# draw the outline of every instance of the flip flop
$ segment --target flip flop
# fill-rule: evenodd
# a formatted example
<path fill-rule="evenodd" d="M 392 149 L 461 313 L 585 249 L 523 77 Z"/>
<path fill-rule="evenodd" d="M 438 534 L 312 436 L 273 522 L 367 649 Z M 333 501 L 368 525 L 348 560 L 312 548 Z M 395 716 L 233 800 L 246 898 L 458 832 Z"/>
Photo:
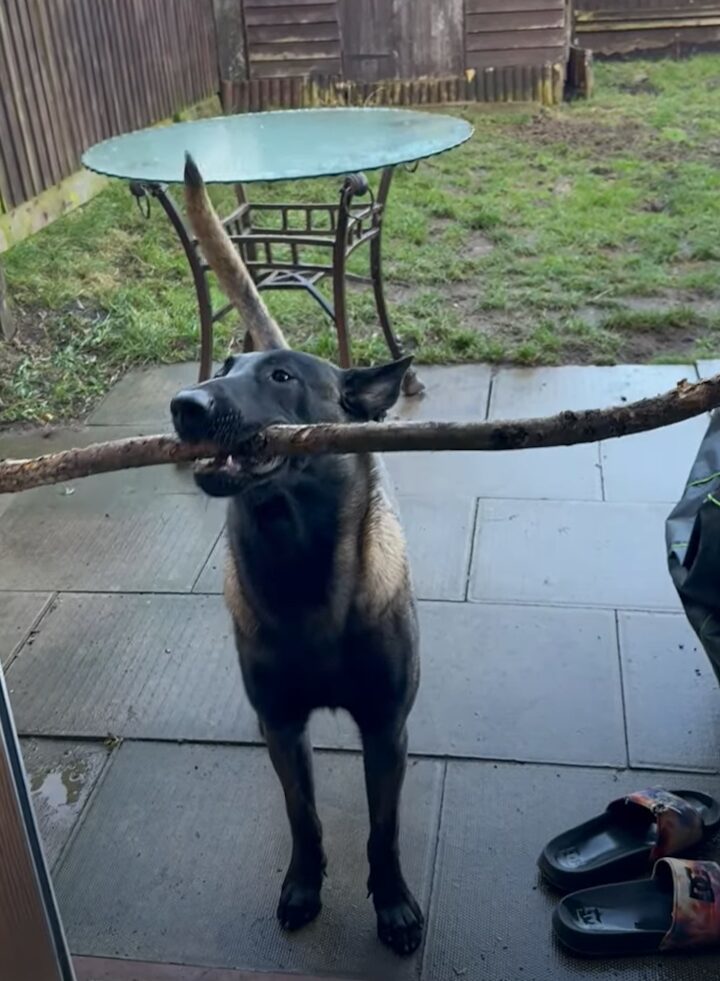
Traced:
<path fill-rule="evenodd" d="M 696 791 L 682 790 L 670 792 L 656 787 L 633 793 L 610 803 L 605 812 L 578 826 L 559 835 L 547 844 L 537 862 L 544 876 L 555 886 L 567 892 L 604 883 L 623 880 L 647 873 L 657 859 L 682 853 L 715 834 L 720 827 L 720 804 L 710 796 Z"/>
<path fill-rule="evenodd" d="M 553 928 L 559 941 L 574 953 L 590 956 L 632 955 L 692 950 L 720 945 L 720 865 L 707 861 L 693 861 L 670 858 L 659 860 L 654 866 L 652 878 L 595 887 L 570 894 L 561 901 L 553 915 Z"/>

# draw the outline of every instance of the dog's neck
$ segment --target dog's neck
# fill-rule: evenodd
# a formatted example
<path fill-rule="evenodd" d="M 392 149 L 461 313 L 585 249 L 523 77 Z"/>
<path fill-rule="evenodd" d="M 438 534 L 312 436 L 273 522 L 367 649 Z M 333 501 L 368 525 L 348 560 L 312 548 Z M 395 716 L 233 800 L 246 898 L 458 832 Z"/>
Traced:
<path fill-rule="evenodd" d="M 228 534 L 239 580 L 258 622 L 270 628 L 322 622 L 326 630 L 343 620 L 349 606 L 359 553 L 358 538 L 375 474 L 370 459 L 358 455 L 349 457 L 325 457 L 312 461 L 299 479 L 287 481 L 280 478 L 258 492 L 252 490 L 232 498 L 228 510 Z"/>

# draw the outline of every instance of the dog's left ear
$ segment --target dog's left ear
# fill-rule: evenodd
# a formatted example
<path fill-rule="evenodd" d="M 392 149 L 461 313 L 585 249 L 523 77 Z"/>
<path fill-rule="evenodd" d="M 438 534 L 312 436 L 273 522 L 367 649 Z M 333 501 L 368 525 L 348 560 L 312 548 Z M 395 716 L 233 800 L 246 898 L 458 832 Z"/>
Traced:
<path fill-rule="evenodd" d="M 403 378 L 412 361 L 412 357 L 406 357 L 396 361 L 375 367 L 346 369 L 342 374 L 342 393 L 341 400 L 344 407 L 350 414 L 363 421 L 373 420 L 378 422 L 398 399 Z"/>
<path fill-rule="evenodd" d="M 229 355 L 212 377 L 215 378 L 221 378 L 226 376 L 230 373 L 236 362 L 237 356 L 233 355 Z"/>

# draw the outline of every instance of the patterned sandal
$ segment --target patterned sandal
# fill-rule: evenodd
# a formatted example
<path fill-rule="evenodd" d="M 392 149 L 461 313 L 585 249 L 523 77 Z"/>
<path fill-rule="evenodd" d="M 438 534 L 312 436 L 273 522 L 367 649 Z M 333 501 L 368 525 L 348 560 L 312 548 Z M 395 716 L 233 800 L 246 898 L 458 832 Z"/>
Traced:
<path fill-rule="evenodd" d="M 720 804 L 711 797 L 700 792 L 680 790 L 671 793 L 658 787 L 636 792 L 612 802 L 604 813 L 558 836 L 546 845 L 538 860 L 541 871 L 552 884 L 566 892 L 604 883 L 620 881 L 648 873 L 653 863 L 663 857 L 681 854 L 714 834 L 720 827 Z"/>
<path fill-rule="evenodd" d="M 553 915 L 553 929 L 561 943 L 575 953 L 587 956 L 610 956 L 689 951 L 720 945 L 720 866 L 714 862 L 671 859 L 660 859 L 655 865 L 652 878 L 586 889 L 567 896 L 560 902 Z"/>

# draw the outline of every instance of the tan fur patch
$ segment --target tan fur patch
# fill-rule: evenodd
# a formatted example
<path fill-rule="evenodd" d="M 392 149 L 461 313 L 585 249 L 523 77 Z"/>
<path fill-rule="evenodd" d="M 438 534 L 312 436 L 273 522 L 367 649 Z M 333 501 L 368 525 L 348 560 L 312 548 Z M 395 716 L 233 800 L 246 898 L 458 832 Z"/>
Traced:
<path fill-rule="evenodd" d="M 362 531 L 361 583 L 358 603 L 370 617 L 378 617 L 389 607 L 398 595 L 409 588 L 409 572 L 404 535 L 398 518 L 381 492 L 376 492 L 373 496 Z"/>
<path fill-rule="evenodd" d="M 257 621 L 238 579 L 236 568 L 232 556 L 228 550 L 225 565 L 224 588 L 224 597 L 226 605 L 238 630 L 245 636 L 251 636 L 257 629 Z"/>

